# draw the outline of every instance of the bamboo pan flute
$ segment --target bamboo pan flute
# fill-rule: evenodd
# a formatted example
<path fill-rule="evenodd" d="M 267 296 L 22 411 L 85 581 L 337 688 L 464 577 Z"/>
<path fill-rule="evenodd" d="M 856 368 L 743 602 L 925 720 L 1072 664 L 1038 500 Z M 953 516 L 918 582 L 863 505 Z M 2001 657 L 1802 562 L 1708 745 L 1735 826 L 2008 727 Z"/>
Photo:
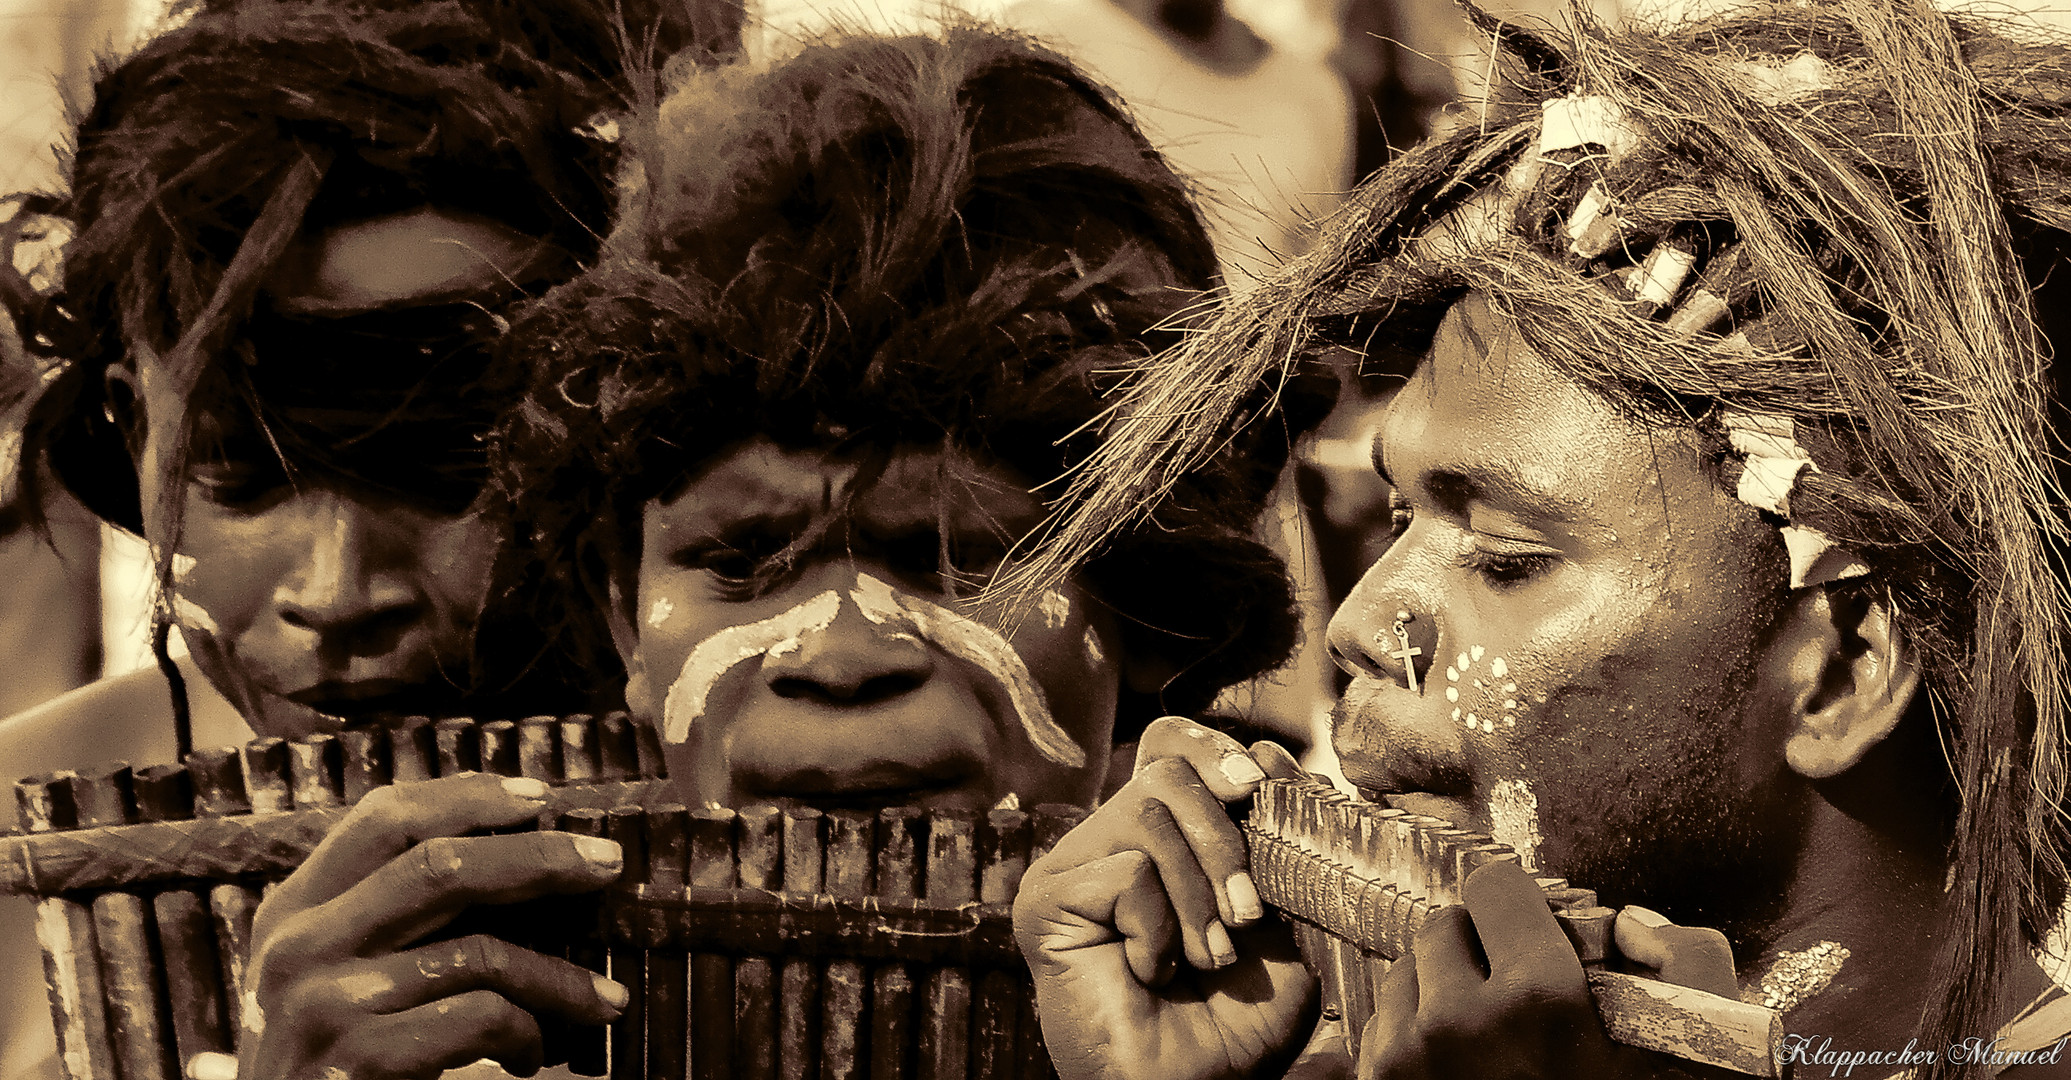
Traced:
<path fill-rule="evenodd" d="M 1028 973 L 1011 937 L 1010 902 L 1024 869 L 1083 815 L 1072 807 L 990 811 L 724 809 L 658 804 L 661 757 L 652 731 L 620 714 L 480 723 L 454 719 L 196 752 L 185 763 L 133 772 L 125 765 L 26 780 L 17 785 L 24 832 L 0 837 L 0 893 L 31 894 L 66 1080 L 173 1080 L 199 1051 L 235 1052 L 252 916 L 267 884 L 293 871 L 356 800 L 376 786 L 472 770 L 535 777 L 557 785 L 539 824 L 619 841 L 627 860 L 620 883 L 603 893 L 473 909 L 444 935 L 488 932 L 604 972 L 632 990 L 629 1008 L 609 1029 L 543 1023 L 549 1063 L 613 1079 L 1053 1078 L 1035 1015 Z"/>
<path fill-rule="evenodd" d="M 1327 1008 L 1340 1014 L 1355 1055 L 1387 965 L 1408 951 L 1417 930 L 1434 909 L 1460 901 L 1460 885 L 1473 870 L 1492 861 L 1519 861 L 1513 849 L 1439 819 L 1355 801 L 1325 783 L 1269 779 L 1260 788 L 1245 826 L 1254 878 L 1262 899 L 1294 921 L 1305 960 L 1322 978 Z M 1783 1033 L 1780 1013 L 1765 1007 L 1604 968 L 1616 959 L 1611 937 L 1616 912 L 1597 905 L 1594 891 L 1569 887 L 1563 879 L 1540 878 L 1555 916 L 1581 955 L 1595 1005 L 1612 1040 L 1743 1073 L 1769 1077 L 1782 1076 L 1776 1055 Z"/>

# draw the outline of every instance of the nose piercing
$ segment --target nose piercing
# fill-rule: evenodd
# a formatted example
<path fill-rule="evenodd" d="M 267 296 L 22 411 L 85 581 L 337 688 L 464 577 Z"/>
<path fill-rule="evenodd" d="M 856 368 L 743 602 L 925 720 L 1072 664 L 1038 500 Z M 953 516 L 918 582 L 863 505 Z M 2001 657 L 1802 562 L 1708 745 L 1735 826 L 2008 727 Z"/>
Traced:
<path fill-rule="evenodd" d="M 1392 631 L 1397 643 L 1397 649 L 1388 654 L 1403 663 L 1408 690 L 1414 693 L 1421 694 L 1415 661 L 1415 657 L 1423 655 L 1423 650 L 1413 645 L 1410 641 L 1406 624 L 1414 621 L 1415 616 L 1406 609 L 1397 609 Z"/>

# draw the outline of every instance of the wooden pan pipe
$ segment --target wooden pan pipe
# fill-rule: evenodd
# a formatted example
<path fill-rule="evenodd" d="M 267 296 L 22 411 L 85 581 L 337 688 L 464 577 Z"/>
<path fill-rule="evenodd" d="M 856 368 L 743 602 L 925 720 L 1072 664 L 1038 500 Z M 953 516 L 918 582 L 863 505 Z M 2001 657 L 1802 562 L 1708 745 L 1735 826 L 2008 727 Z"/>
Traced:
<path fill-rule="evenodd" d="M 1472 871 L 1491 861 L 1519 861 L 1516 852 L 1483 834 L 1457 828 L 1441 819 L 1358 802 L 1322 782 L 1270 780 L 1261 785 L 1245 827 L 1255 884 L 1263 900 L 1293 920 L 1305 960 L 1322 979 L 1327 1011 L 1340 1015 L 1355 1056 L 1387 965 L 1408 952 L 1416 933 L 1433 910 L 1461 901 L 1460 886 Z M 1617 1042 L 1764 1078 L 1783 1075 L 1777 1053 L 1783 1034 L 1781 1014 L 1768 1008 L 1605 968 L 1617 959 L 1611 938 L 1616 911 L 1598 906 L 1593 890 L 1570 888 L 1562 879 L 1540 878 L 1550 906 L 1583 961 L 1592 996 L 1607 1033 Z"/>
<path fill-rule="evenodd" d="M 614 888 L 595 894 L 472 909 L 441 936 L 486 932 L 578 962 L 629 986 L 633 1002 L 608 1030 L 544 1023 L 549 1060 L 579 1074 L 620 1078 L 1039 1078 L 1052 1076 L 1008 912 L 1022 872 L 1082 815 L 1068 806 L 996 811 L 696 809 L 658 803 L 662 760 L 652 731 L 619 714 L 482 723 L 453 719 L 195 752 L 185 764 L 133 771 L 124 765 L 25 780 L 16 785 L 24 831 L 0 837 L 0 892 L 37 898 L 37 929 L 66 1080 L 174 1080 L 197 1052 L 236 1052 L 252 916 L 267 885 L 293 871 L 356 800 L 376 786 L 473 770 L 538 778 L 556 785 L 539 824 L 619 841 L 627 868 Z"/>

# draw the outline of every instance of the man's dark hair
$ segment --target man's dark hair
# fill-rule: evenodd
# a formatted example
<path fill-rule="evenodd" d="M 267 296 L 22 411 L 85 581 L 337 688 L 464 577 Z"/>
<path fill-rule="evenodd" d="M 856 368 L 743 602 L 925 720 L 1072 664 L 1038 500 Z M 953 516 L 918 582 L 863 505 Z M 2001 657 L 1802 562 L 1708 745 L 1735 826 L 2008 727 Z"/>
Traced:
<path fill-rule="evenodd" d="M 843 38 L 813 45 L 772 69 L 694 70 L 631 128 L 621 216 L 595 268 L 551 293 L 508 337 L 534 370 L 532 387 L 497 449 L 527 562 L 535 569 L 526 616 L 590 641 L 594 664 L 611 663 L 603 637 L 581 612 L 605 604 L 610 577 L 638 566 L 642 506 L 676 492 L 724 448 L 761 435 L 785 446 L 882 455 L 899 446 L 948 447 L 1005 464 L 1039 486 L 1062 474 L 1098 443 L 1104 389 L 1170 334 L 1158 328 L 1214 284 L 1215 256 L 1184 188 L 1112 101 L 1062 59 L 1019 38 L 976 27 L 951 27 L 941 37 Z M 1204 706 L 1219 689 L 1274 665 L 1291 646 L 1290 596 L 1280 561 L 1248 536 L 1287 449 L 1262 433 L 1225 449 L 1150 526 L 1118 540 L 1088 568 L 1094 592 L 1122 616 L 1127 647 L 1166 657 L 1178 671 L 1157 702 L 1124 703 L 1124 723 Z"/>
<path fill-rule="evenodd" d="M 20 479 L 32 514 L 49 477 L 108 523 L 140 532 L 145 516 L 134 459 L 142 406 L 108 390 L 108 368 L 153 359 L 187 428 L 171 434 L 170 474 L 183 476 L 191 454 L 226 456 L 273 466 L 274 483 L 317 474 L 455 512 L 468 507 L 486 480 L 485 433 L 521 383 L 490 359 L 509 303 L 572 275 L 606 230 L 617 149 L 600 119 L 626 104 L 628 76 L 647 56 L 698 45 L 723 54 L 738 46 L 739 11 L 720 0 L 618 3 L 584 0 L 191 0 L 172 12 L 173 28 L 99 74 L 90 106 L 77 118 L 64 192 L 23 198 L 20 213 L 68 222 L 60 287 L 39 293 L 3 264 L 4 297 L 32 373 L 13 382 L 26 395 Z M 334 227 L 422 208 L 484 219 L 541 241 L 530 259 L 502 286 L 352 312 L 297 310 L 266 293 L 297 241 Z M 166 483 L 165 522 L 177 538 L 183 483 Z M 170 586 L 169 546 L 159 553 L 161 587 Z"/>
<path fill-rule="evenodd" d="M 65 247 L 62 290 L 15 314 L 26 348 L 61 365 L 28 416 L 25 459 L 45 463 L 64 486 L 106 521 L 137 531 L 142 519 L 123 403 L 104 399 L 104 370 L 143 352 L 185 360 L 187 381 L 209 391 L 195 405 L 218 410 L 254 390 L 240 372 L 257 366 L 247 316 L 293 335 L 257 295 L 291 238 L 310 230 L 425 206 L 480 215 L 546 241 L 552 250 L 530 268 L 546 278 L 593 252 L 610 210 L 605 184 L 615 152 L 589 128 L 597 114 L 619 103 L 629 48 L 681 46 L 694 19 L 641 6 L 622 25 L 614 5 L 573 0 L 435 0 L 425 3 L 312 0 L 201 0 L 173 13 L 178 25 L 99 75 L 91 107 L 78 119 L 66 193 L 32 199 L 24 210 L 69 220 L 74 233 Z M 427 331 L 462 350 L 477 333 L 451 318 L 438 328 L 366 327 L 361 344 Z M 651 27 L 653 42 L 629 42 L 625 25 Z M 289 381 L 309 386 L 323 380 L 295 371 Z M 216 365 L 225 349 L 249 363 Z M 480 373 L 448 378 L 466 389 Z M 380 381 L 347 377 L 333 387 Z"/>

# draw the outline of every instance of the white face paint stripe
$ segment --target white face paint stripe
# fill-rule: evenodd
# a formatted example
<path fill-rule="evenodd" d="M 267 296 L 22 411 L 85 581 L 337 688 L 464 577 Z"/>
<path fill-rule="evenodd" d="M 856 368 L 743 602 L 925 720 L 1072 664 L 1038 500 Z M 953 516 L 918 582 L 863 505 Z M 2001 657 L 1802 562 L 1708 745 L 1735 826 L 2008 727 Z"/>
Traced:
<path fill-rule="evenodd" d="M 1037 606 L 1044 618 L 1046 627 L 1052 629 L 1062 627 L 1070 617 L 1070 600 L 1062 594 L 1054 590 L 1045 590 Z"/>
<path fill-rule="evenodd" d="M 1085 766 L 1086 752 L 1054 721 L 1042 690 L 1017 652 L 1000 633 L 951 609 L 894 590 L 892 586 L 868 574 L 857 573 L 857 587 L 849 594 L 865 617 L 878 624 L 899 620 L 952 656 L 985 671 L 1002 685 L 1032 745 L 1048 760 L 1071 769 Z"/>
<path fill-rule="evenodd" d="M 647 622 L 650 627 L 661 627 L 673 614 L 674 606 L 667 596 L 657 598 L 651 607 Z"/>
<path fill-rule="evenodd" d="M 700 642 L 685 659 L 678 677 L 667 692 L 663 712 L 663 739 L 674 745 L 686 741 L 692 723 L 704 713 L 711 688 L 734 666 L 767 653 L 792 651 L 804 635 L 825 630 L 840 613 L 840 597 L 829 589 L 783 613 L 752 624 L 729 627 Z"/>

